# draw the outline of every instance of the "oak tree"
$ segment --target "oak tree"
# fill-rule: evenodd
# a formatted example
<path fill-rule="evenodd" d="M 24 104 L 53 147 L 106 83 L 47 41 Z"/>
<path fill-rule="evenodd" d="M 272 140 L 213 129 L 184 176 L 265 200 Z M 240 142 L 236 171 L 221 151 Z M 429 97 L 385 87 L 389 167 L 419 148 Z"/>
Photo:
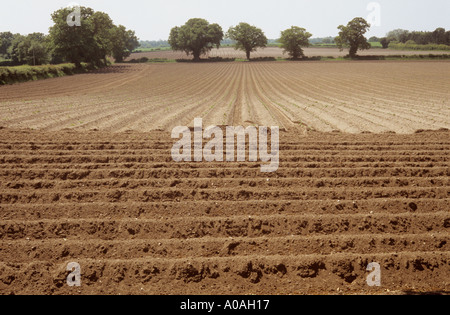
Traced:
<path fill-rule="evenodd" d="M 217 24 L 210 24 L 206 19 L 194 18 L 187 21 L 185 25 L 172 28 L 169 39 L 169 43 L 172 49 L 176 51 L 183 51 L 188 55 L 192 54 L 195 61 L 200 61 L 200 56 L 208 52 L 215 47 L 219 48 L 224 35 L 222 28 Z"/>
<path fill-rule="evenodd" d="M 124 59 L 130 55 L 132 51 L 139 47 L 139 41 L 135 34 L 135 32 L 130 30 L 126 30 L 125 26 L 119 25 L 113 29 L 112 36 L 112 54 L 116 62 L 123 62 Z"/>
<path fill-rule="evenodd" d="M 235 47 L 236 50 L 242 50 L 246 52 L 246 56 L 249 61 L 250 59 L 250 54 L 255 51 L 259 48 L 263 48 L 267 46 L 268 40 L 262 30 L 258 28 L 247 23 L 240 23 L 238 26 L 232 27 L 228 30 L 227 37 L 228 38 L 236 42 Z"/>
<path fill-rule="evenodd" d="M 281 48 L 283 48 L 285 53 L 287 52 L 293 59 L 297 59 L 304 56 L 302 47 L 309 47 L 309 38 L 313 35 L 305 30 L 306 29 L 295 26 L 292 26 L 291 28 L 281 32 L 281 38 L 277 41 L 281 43 Z"/>
<path fill-rule="evenodd" d="M 352 58 L 356 57 L 357 51 L 360 50 L 366 50 L 371 48 L 370 44 L 367 40 L 364 35 L 369 29 L 370 25 L 365 19 L 361 18 L 355 18 L 346 25 L 348 26 L 341 25 L 337 28 L 340 30 L 339 35 L 335 40 L 338 47 L 341 51 L 345 48 L 349 48 L 349 56 Z"/>

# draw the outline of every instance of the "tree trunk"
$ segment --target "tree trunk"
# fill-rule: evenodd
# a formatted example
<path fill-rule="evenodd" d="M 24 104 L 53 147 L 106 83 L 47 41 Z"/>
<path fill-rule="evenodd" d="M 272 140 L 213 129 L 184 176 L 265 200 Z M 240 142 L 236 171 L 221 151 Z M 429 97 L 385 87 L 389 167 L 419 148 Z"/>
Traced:
<path fill-rule="evenodd" d="M 246 54 L 247 60 L 250 60 L 250 53 L 252 53 L 248 50 L 247 49 Z"/>
<path fill-rule="evenodd" d="M 194 60 L 195 62 L 199 62 L 200 60 L 200 53 L 199 51 L 195 51 L 193 52 Z"/>
<path fill-rule="evenodd" d="M 357 53 L 358 47 L 351 47 L 349 53 L 350 58 L 354 59 L 355 57 L 356 59 L 356 55 Z"/>

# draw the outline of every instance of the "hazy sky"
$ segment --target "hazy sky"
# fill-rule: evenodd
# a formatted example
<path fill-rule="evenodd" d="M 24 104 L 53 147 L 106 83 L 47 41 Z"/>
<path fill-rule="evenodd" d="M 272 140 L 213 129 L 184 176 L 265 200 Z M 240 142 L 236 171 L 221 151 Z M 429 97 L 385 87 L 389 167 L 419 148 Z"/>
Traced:
<path fill-rule="evenodd" d="M 206 19 L 210 22 L 220 24 L 226 32 L 229 27 L 244 21 L 259 27 L 265 32 L 268 38 L 278 38 L 281 31 L 293 25 L 304 27 L 316 37 L 333 36 L 337 35 L 337 26 L 346 23 L 356 16 L 368 19 L 372 11 L 367 10 L 369 3 L 375 2 L 380 5 L 381 26 L 372 26 L 369 36 L 384 36 L 388 31 L 399 28 L 411 30 L 422 30 L 431 31 L 440 26 L 450 30 L 450 0 L 275 0 L 139 0 L 74 0 L 78 4 L 108 13 L 115 23 L 124 25 L 129 29 L 135 30 L 138 37 L 142 40 L 150 40 L 167 39 L 173 26 L 182 25 L 190 18 L 197 17 Z M 0 31 L 8 31 L 25 34 L 36 32 L 48 33 L 48 29 L 52 24 L 50 14 L 54 11 L 70 4 L 73 0 L 0 0 Z"/>

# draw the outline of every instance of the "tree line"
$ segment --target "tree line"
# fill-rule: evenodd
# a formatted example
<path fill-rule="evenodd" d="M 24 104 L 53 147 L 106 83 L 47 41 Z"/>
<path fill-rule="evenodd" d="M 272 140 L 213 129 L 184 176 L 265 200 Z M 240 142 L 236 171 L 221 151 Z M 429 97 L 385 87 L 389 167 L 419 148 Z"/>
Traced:
<path fill-rule="evenodd" d="M 27 64 L 31 65 L 54 64 L 66 62 L 74 63 L 78 67 L 84 62 L 96 65 L 107 64 L 107 56 L 113 56 L 116 62 L 120 62 L 130 55 L 133 50 L 140 46 L 134 31 L 128 30 L 123 25 L 115 26 L 108 14 L 101 12 L 95 12 L 92 8 L 80 7 L 80 26 L 74 26 L 67 22 L 67 18 L 73 12 L 73 8 L 63 8 L 51 14 L 54 25 L 50 27 L 49 34 L 35 33 L 25 36 L 8 32 L 0 33 L 0 55 L 6 59 L 10 59 L 13 65 Z M 226 34 L 218 24 L 211 24 L 205 19 L 196 18 L 188 20 L 185 25 L 172 28 L 168 41 L 173 50 L 184 51 L 189 55 L 193 55 L 195 61 L 200 60 L 200 56 L 208 52 L 214 47 L 219 47 L 224 42 L 234 43 L 236 49 L 243 50 L 249 60 L 252 52 L 268 45 L 269 41 L 261 29 L 244 22 L 230 28 Z M 335 41 L 340 49 L 349 48 L 350 56 L 355 57 L 358 49 L 369 49 L 370 45 L 364 35 L 369 30 L 369 25 L 363 18 L 356 18 L 344 26 L 339 26 L 340 32 Z M 303 48 L 311 46 L 309 40 L 312 35 L 303 28 L 296 26 L 282 31 L 279 39 L 280 47 L 294 59 L 298 59 L 304 56 Z"/>
<path fill-rule="evenodd" d="M 79 68 L 83 62 L 98 66 L 107 64 L 107 56 L 111 56 L 118 62 L 122 61 L 131 54 L 133 50 L 140 45 L 134 31 L 128 30 L 122 25 L 115 26 L 108 14 L 84 7 L 80 7 L 80 18 L 81 26 L 70 26 L 66 18 L 73 12 L 74 8 L 64 8 L 56 11 L 51 15 L 54 25 L 50 27 L 49 36 L 41 33 L 33 33 L 26 36 L 9 32 L 0 33 L 0 56 L 11 61 L 11 65 L 21 65 L 26 64 L 31 65 L 56 64 L 66 62 L 73 63 Z"/>
<path fill-rule="evenodd" d="M 84 7 L 79 8 L 81 26 L 72 26 L 66 21 L 73 12 L 74 8 L 63 8 L 54 12 L 51 16 L 54 24 L 49 31 L 49 35 L 38 33 L 24 35 L 7 32 L 0 33 L 0 57 L 9 61 L 10 65 L 19 65 L 26 64 L 30 65 L 55 64 L 66 62 L 73 63 L 78 67 L 84 62 L 96 65 L 102 65 L 107 64 L 107 57 L 112 56 L 116 62 L 122 62 L 134 50 L 143 44 L 149 47 L 159 46 L 168 44 L 173 50 L 184 51 L 187 55 L 192 55 L 195 61 L 200 60 L 200 56 L 214 48 L 226 44 L 233 44 L 235 48 L 245 52 L 247 59 L 250 59 L 251 53 L 275 41 L 268 39 L 260 28 L 243 22 L 228 29 L 226 34 L 219 25 L 214 23 L 210 24 L 207 20 L 198 18 L 190 19 L 183 25 L 172 28 L 168 41 L 149 41 L 140 43 L 134 32 L 121 25 L 116 26 L 111 19 L 108 14 Z M 362 18 L 355 18 L 346 25 L 338 26 L 339 34 L 336 38 L 331 37 L 323 39 L 324 43 L 333 43 L 342 50 L 349 49 L 349 56 L 355 58 L 358 50 L 370 49 L 369 41 L 380 41 L 384 49 L 396 44 L 415 45 L 450 45 L 450 32 L 443 28 L 439 28 L 432 32 L 412 32 L 400 29 L 389 32 L 384 38 L 373 37 L 368 41 L 364 35 L 370 28 L 369 23 Z M 303 48 L 310 46 L 315 41 L 310 39 L 313 35 L 304 28 L 296 26 L 292 27 L 281 32 L 280 38 L 276 40 L 288 55 L 294 59 L 304 58 Z"/>
<path fill-rule="evenodd" d="M 379 39 L 380 43 L 382 44 L 383 48 L 388 48 L 391 43 L 396 44 L 404 44 L 429 45 L 450 45 L 450 31 L 447 31 L 443 28 L 437 28 L 434 32 L 418 31 L 410 31 L 401 29 L 397 29 L 389 32 L 384 38 Z"/>
<path fill-rule="evenodd" d="M 268 40 L 263 31 L 255 26 L 243 22 L 237 25 L 232 27 L 225 33 L 219 25 L 214 23 L 210 24 L 207 20 L 198 18 L 187 20 L 186 24 L 172 28 L 168 41 L 173 50 L 179 51 L 183 51 L 188 55 L 192 55 L 195 61 L 199 61 L 201 56 L 215 47 L 219 48 L 224 38 L 231 40 L 235 43 L 235 49 L 245 51 L 247 59 L 250 59 L 251 53 L 255 51 L 259 48 L 263 48 L 267 46 Z M 370 49 L 370 44 L 364 36 L 371 26 L 362 18 L 355 18 L 346 25 L 341 25 L 337 28 L 341 31 L 334 41 L 340 49 L 349 48 L 349 54 L 351 58 L 355 57 L 358 50 Z M 304 28 L 296 26 L 290 28 L 282 31 L 279 39 L 280 47 L 294 59 L 298 59 L 304 56 L 303 48 L 311 46 L 309 40 L 312 35 Z"/>

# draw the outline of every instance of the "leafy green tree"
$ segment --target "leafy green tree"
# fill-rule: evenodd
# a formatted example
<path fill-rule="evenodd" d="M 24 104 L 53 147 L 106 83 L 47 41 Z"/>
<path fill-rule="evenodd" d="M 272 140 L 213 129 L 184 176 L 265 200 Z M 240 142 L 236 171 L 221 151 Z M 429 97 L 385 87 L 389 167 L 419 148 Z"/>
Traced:
<path fill-rule="evenodd" d="M 401 43 L 405 44 L 409 41 L 414 41 L 418 45 L 426 45 L 430 44 L 441 45 L 450 45 L 450 32 L 445 30 L 444 28 L 437 28 L 434 32 L 424 31 L 413 31 L 411 32 L 407 30 L 398 29 L 388 32 L 386 36 L 384 41 L 388 46 L 390 42 L 397 43 Z"/>
<path fill-rule="evenodd" d="M 255 51 L 259 48 L 263 48 L 267 46 L 268 40 L 262 30 L 254 26 L 252 26 L 247 23 L 241 23 L 236 26 L 229 29 L 226 37 L 236 42 L 235 49 L 245 51 L 247 59 L 250 60 L 250 54 Z"/>
<path fill-rule="evenodd" d="M 12 61 L 16 64 L 20 64 L 39 65 L 45 64 L 49 62 L 49 54 L 48 47 L 47 38 L 44 34 L 40 33 L 35 33 L 25 36 L 19 35 L 15 35 L 13 40 L 9 48 L 8 53 L 11 57 Z"/>
<path fill-rule="evenodd" d="M 322 42 L 324 44 L 333 44 L 334 42 L 334 37 L 327 37 L 323 39 Z"/>
<path fill-rule="evenodd" d="M 71 14 L 73 10 L 69 8 L 63 8 L 53 13 L 52 18 L 54 24 L 50 29 L 50 35 L 51 45 L 55 55 L 60 57 L 66 61 L 74 63 L 80 68 L 81 62 L 91 61 L 93 53 L 96 47 L 94 46 L 92 20 L 91 19 L 95 11 L 90 8 L 82 7 L 80 8 L 81 16 L 81 26 L 71 26 L 67 24 L 67 17 Z"/>
<path fill-rule="evenodd" d="M 122 62 L 126 57 L 130 56 L 131 52 L 140 46 L 139 40 L 136 36 L 134 31 L 128 30 L 123 26 L 119 25 L 113 29 L 112 40 L 112 54 L 116 62 Z"/>
<path fill-rule="evenodd" d="M 107 56 L 112 53 L 113 45 L 113 33 L 115 27 L 111 19 L 107 13 L 97 11 L 91 16 L 93 40 L 95 49 L 93 49 L 93 54 L 91 62 L 101 64 L 99 61 L 103 61 L 104 65 L 107 65 Z"/>
<path fill-rule="evenodd" d="M 198 18 L 193 18 L 186 22 L 186 24 L 182 26 L 172 28 L 169 39 L 169 43 L 172 49 L 176 51 L 183 51 L 188 55 L 192 54 L 195 62 L 200 60 L 200 56 L 210 51 L 214 47 L 219 48 L 224 35 L 222 28 L 217 24 L 211 24 L 206 20 Z"/>
<path fill-rule="evenodd" d="M 345 48 L 349 48 L 349 56 L 352 58 L 356 57 L 357 51 L 360 50 L 366 50 L 371 48 L 370 44 L 364 36 L 365 33 L 369 30 L 370 26 L 366 20 L 362 18 L 355 18 L 346 25 L 348 26 L 341 25 L 337 28 L 340 30 L 339 35 L 335 40 L 336 44 L 341 51 Z"/>
<path fill-rule="evenodd" d="M 70 8 L 63 8 L 53 13 L 52 18 L 54 24 L 50 29 L 50 39 L 51 47 L 55 56 L 61 57 L 63 60 L 74 63 L 79 67 L 82 61 L 98 65 L 106 64 L 106 58 L 112 51 L 113 47 L 112 36 L 113 38 L 114 25 L 108 14 L 101 12 L 95 12 L 92 8 L 80 7 L 81 18 L 80 16 L 81 26 L 70 26 L 67 22 L 67 18 L 74 10 Z"/>
<path fill-rule="evenodd" d="M 281 48 L 290 55 L 293 59 L 297 59 L 304 56 L 302 47 L 309 47 L 310 43 L 309 42 L 309 38 L 313 35 L 305 30 L 306 29 L 295 26 L 292 26 L 291 28 L 281 32 L 281 36 L 279 40 L 278 40 L 281 44 Z"/>
<path fill-rule="evenodd" d="M 21 62 L 24 62 L 30 65 L 38 65 L 47 64 L 49 61 L 49 56 L 48 43 L 47 36 L 41 33 L 34 33 L 28 35 L 25 39 L 19 46 L 19 51 L 21 51 Z"/>
<path fill-rule="evenodd" d="M 25 40 L 25 36 L 18 34 L 16 34 L 13 39 L 7 51 L 7 53 L 14 64 L 21 64 L 20 60 L 19 62 L 20 56 L 19 45 Z"/>
<path fill-rule="evenodd" d="M 407 43 L 406 42 L 409 38 L 410 33 L 409 32 L 408 30 L 398 29 L 391 31 L 387 34 L 386 38 L 387 37 L 389 41 L 395 41 L 403 43 Z"/>
<path fill-rule="evenodd" d="M 439 45 L 440 44 L 446 44 L 446 30 L 443 28 L 438 28 L 432 33 L 433 41 L 434 43 Z"/>
<path fill-rule="evenodd" d="M 8 49 L 11 45 L 14 38 L 14 35 L 10 32 L 4 32 L 0 33 L 0 56 L 2 56 L 6 58 L 6 59 L 10 59 L 10 55 L 8 53 Z"/>
<path fill-rule="evenodd" d="M 380 43 L 381 43 L 383 49 L 387 49 L 389 46 L 390 41 L 389 40 L 387 37 L 384 37 L 380 39 Z"/>

